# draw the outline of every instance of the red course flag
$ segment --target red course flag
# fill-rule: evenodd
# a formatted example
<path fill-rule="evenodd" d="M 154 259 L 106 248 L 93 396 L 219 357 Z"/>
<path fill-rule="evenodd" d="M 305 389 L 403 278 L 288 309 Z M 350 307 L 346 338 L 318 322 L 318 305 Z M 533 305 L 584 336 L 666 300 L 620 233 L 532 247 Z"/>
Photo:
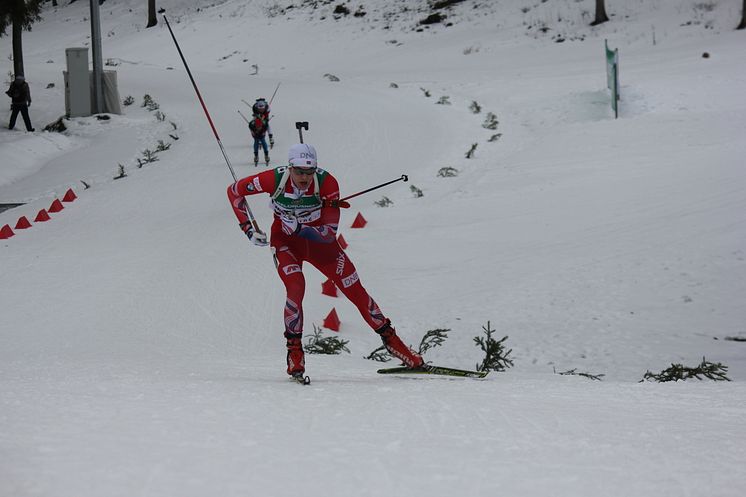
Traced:
<path fill-rule="evenodd" d="M 46 210 L 42 208 L 38 213 L 35 219 L 34 218 L 34 222 L 44 222 L 50 220 L 50 218 Z"/>
<path fill-rule="evenodd" d="M 14 233 L 8 224 L 5 224 L 0 231 L 0 239 L 7 239 L 15 235 L 14 234 Z"/>
<path fill-rule="evenodd" d="M 64 209 L 64 207 L 60 201 L 59 199 L 55 199 L 51 205 L 49 209 L 49 212 L 55 213 L 59 212 Z"/>
<path fill-rule="evenodd" d="M 324 327 L 333 331 L 338 332 L 340 328 L 340 321 L 334 307 L 331 311 L 323 321 L 323 327 Z"/>
<path fill-rule="evenodd" d="M 30 222 L 28 220 L 25 216 L 21 216 L 16 224 L 15 229 L 23 229 L 30 228 L 31 226 Z"/>
<path fill-rule="evenodd" d="M 342 235 L 340 234 L 337 239 L 338 242 L 340 246 L 343 250 L 347 248 L 348 246 L 348 244 Z"/>
<path fill-rule="evenodd" d="M 322 294 L 333 297 L 337 297 L 337 289 L 335 283 L 331 279 L 327 279 L 322 285 Z"/>
<path fill-rule="evenodd" d="M 358 213 L 351 226 L 351 228 L 363 228 L 367 223 L 367 222 L 364 218 L 361 213 Z"/>
<path fill-rule="evenodd" d="M 68 189 L 64 196 L 62 200 L 64 202 L 70 202 L 74 201 L 77 197 L 73 191 L 72 189 Z"/>

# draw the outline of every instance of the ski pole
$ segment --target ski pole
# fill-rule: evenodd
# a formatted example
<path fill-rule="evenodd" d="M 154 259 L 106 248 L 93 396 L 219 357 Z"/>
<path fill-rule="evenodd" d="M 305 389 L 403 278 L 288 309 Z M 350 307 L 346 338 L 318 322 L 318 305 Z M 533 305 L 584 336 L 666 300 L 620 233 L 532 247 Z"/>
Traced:
<path fill-rule="evenodd" d="M 278 90 L 281 83 L 282 82 L 278 82 L 277 86 L 274 92 L 267 105 L 271 107 L 272 102 Z"/>
<path fill-rule="evenodd" d="M 399 181 L 408 181 L 408 175 L 403 175 L 398 178 L 381 184 L 356 193 L 337 200 L 333 200 L 324 203 L 324 206 L 337 207 L 342 208 L 346 208 L 350 207 L 348 200 L 361 195 L 369 192 L 383 187 Z"/>
<path fill-rule="evenodd" d="M 247 124 L 250 124 L 248 120 L 240 111 L 241 110 L 236 111 L 238 112 Z"/>
<path fill-rule="evenodd" d="M 302 129 L 304 129 L 308 130 L 309 128 L 309 123 L 307 122 L 297 122 L 296 121 L 295 126 L 299 133 L 300 143 L 304 143 L 303 140 Z"/>
<path fill-rule="evenodd" d="M 348 200 L 358 196 L 394 183 L 400 181 L 408 182 L 408 175 L 403 175 L 398 178 L 381 184 L 359 192 L 340 199 L 340 203 Z"/>
<path fill-rule="evenodd" d="M 228 157 L 203 99 L 179 45 L 167 19 L 164 14 L 163 18 L 169 31 L 195 91 L 221 151 L 235 182 L 239 181 Z M 246 213 L 250 220 L 254 228 L 257 233 L 264 234 L 259 227 L 257 222 L 247 202 L 244 202 Z"/>
<path fill-rule="evenodd" d="M 271 106 L 271 104 L 279 88 L 280 84 L 279 82 L 271 98 L 268 103 L 268 106 Z M 253 109 L 253 104 L 251 104 L 244 99 L 241 99 L 241 101 L 249 107 Z"/>

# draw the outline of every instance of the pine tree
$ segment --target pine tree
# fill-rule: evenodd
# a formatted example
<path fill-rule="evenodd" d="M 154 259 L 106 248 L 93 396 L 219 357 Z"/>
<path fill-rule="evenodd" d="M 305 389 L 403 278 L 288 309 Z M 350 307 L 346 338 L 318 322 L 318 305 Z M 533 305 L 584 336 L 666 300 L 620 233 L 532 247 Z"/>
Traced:
<path fill-rule="evenodd" d="M 742 13 L 742 18 L 740 23 L 736 29 L 745 29 L 746 27 L 746 0 L 743 0 Z"/>
<path fill-rule="evenodd" d="M 0 4 L 0 36 L 6 35 L 7 26 L 12 26 L 12 45 L 14 68 L 14 75 L 24 75 L 22 40 L 22 30 L 31 31 L 31 27 L 34 22 L 41 20 L 40 13 L 42 0 L 3 0 Z"/>

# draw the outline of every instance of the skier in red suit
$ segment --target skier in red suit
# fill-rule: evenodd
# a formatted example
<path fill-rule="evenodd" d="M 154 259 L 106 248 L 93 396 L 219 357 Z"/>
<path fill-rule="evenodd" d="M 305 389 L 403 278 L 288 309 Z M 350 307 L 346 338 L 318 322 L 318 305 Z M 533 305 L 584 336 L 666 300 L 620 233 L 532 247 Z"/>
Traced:
<path fill-rule="evenodd" d="M 362 285 L 355 267 L 337 241 L 336 233 L 340 216 L 338 182 L 331 174 L 317 166 L 317 155 L 313 146 L 306 144 L 296 144 L 289 149 L 289 166 L 276 168 L 243 178 L 228 187 L 227 193 L 232 207 L 242 230 L 255 245 L 267 246 L 266 235 L 254 231 L 245 209 L 245 196 L 263 193 L 271 195 L 274 218 L 270 233 L 270 244 L 278 274 L 286 287 L 286 302 L 284 310 L 285 335 L 287 347 L 287 374 L 294 376 L 303 376 L 305 369 L 304 353 L 302 348 L 303 316 L 302 302 L 305 290 L 305 279 L 302 271 L 304 262 L 308 262 L 328 277 L 359 310 L 363 318 L 374 331 L 380 335 L 387 350 L 410 368 L 421 366 L 424 360 L 403 343 L 390 323 Z"/>

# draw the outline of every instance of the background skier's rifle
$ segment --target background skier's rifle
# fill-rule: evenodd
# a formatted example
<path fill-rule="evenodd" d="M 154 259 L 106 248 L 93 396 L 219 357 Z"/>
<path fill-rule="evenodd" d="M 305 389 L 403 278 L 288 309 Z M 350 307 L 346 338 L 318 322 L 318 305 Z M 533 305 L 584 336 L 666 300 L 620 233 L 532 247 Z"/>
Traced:
<path fill-rule="evenodd" d="M 198 88 L 183 54 L 167 19 L 164 14 L 163 18 L 175 44 L 175 45 L 199 100 L 218 144 L 224 158 L 235 182 L 239 181 L 237 177 L 224 148 L 213 122 Z M 246 200 L 244 203 L 246 213 L 256 233 L 263 234 L 265 233 L 260 229 L 256 220 Z"/>

